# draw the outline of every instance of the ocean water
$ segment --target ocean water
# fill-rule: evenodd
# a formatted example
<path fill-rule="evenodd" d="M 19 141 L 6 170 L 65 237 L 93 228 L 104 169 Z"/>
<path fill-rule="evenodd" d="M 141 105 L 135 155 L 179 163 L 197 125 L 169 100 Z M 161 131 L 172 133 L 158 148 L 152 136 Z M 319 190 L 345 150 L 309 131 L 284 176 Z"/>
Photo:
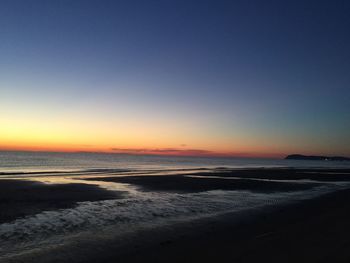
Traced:
<path fill-rule="evenodd" d="M 350 162 L 322 161 L 291 160 L 275 159 L 236 158 L 195 157 L 159 156 L 98 153 L 66 153 L 44 152 L 13 152 L 0 152 L 0 173 L 11 173 L 43 172 L 48 171 L 52 172 L 63 171 L 67 172 L 71 171 L 122 170 L 147 170 L 178 169 L 201 168 L 214 168 L 218 167 L 237 168 L 276 167 L 315 168 L 350 168 Z"/>
<path fill-rule="evenodd" d="M 127 193 L 124 198 L 109 200 L 80 202 L 73 208 L 51 210 L 17 219 L 13 221 L 0 224 L 0 262 L 17 259 L 22 262 L 35 262 L 35 257 L 29 261 L 27 256 L 54 251 L 58 246 L 63 257 L 75 256 L 70 254 L 76 249 L 84 250 L 83 243 L 90 240 L 102 244 L 107 240 L 121 239 L 129 234 L 145 228 L 155 228 L 179 222 L 184 222 L 199 218 L 218 215 L 223 213 L 232 212 L 239 216 L 242 211 L 255 210 L 278 206 L 311 198 L 326 193 L 349 187 L 349 182 L 312 182 L 318 185 L 311 189 L 286 192 L 275 192 L 265 193 L 246 190 L 222 190 L 218 189 L 204 192 L 180 193 L 161 191 L 144 191 L 135 185 L 112 182 L 85 180 L 92 177 L 146 175 L 158 175 L 177 174 L 196 171 L 203 168 L 210 169 L 222 167 L 233 168 L 277 167 L 312 168 L 350 168 L 350 162 L 301 161 L 268 159 L 187 157 L 147 156 L 138 156 L 118 154 L 84 153 L 7 152 L 0 152 L 0 179 L 30 180 L 48 184 L 69 184 L 73 183 L 92 184 L 111 191 L 122 191 Z M 297 183 L 306 184 L 311 182 L 300 180 Z"/>

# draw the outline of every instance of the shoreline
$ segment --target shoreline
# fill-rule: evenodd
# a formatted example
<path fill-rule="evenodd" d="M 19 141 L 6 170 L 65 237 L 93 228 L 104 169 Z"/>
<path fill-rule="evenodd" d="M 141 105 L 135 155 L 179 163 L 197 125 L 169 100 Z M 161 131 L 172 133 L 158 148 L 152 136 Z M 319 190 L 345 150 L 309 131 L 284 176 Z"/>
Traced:
<path fill-rule="evenodd" d="M 234 173 L 235 172 L 262 172 L 266 171 L 283 172 L 289 172 L 315 171 L 323 173 L 326 172 L 336 172 L 343 171 L 346 173 L 350 173 L 350 166 L 341 166 L 337 167 L 323 166 L 285 166 L 281 165 L 271 166 L 229 166 L 219 166 L 207 167 L 198 165 L 200 166 L 186 167 L 172 167 L 158 168 L 158 169 L 146 167 L 140 168 L 95 168 L 91 169 L 87 168 L 66 169 L 50 169 L 52 168 L 33 170 L 34 169 L 14 170 L 0 170 L 0 179 L 9 179 L 14 178 L 16 179 L 45 176 L 60 176 L 67 175 L 71 176 L 84 174 L 88 175 L 111 174 L 126 174 L 124 175 L 133 174 L 148 173 L 187 172 L 195 171 L 204 172 L 213 172 L 217 173 L 230 172 Z"/>
<path fill-rule="evenodd" d="M 126 239 L 122 237 L 106 240 L 93 240 L 79 246 L 73 247 L 74 251 L 69 251 L 69 248 L 58 248 L 41 253 L 24 255 L 6 260 L 0 262 L 35 262 L 39 263 L 62 262 L 62 258 L 72 263 L 79 262 L 91 263 L 96 262 L 106 263 L 123 262 L 278 262 L 347 262 L 350 258 L 350 243 L 348 237 L 350 232 L 350 208 L 347 204 L 350 199 L 350 187 L 349 189 L 328 193 L 312 199 L 256 211 L 245 211 L 238 218 L 236 213 L 228 213 L 216 216 L 207 217 L 160 227 L 140 230 L 130 235 Z"/>
<path fill-rule="evenodd" d="M 117 175 L 111 174 L 107 177 L 90 177 L 77 180 L 77 183 L 61 184 L 47 184 L 26 180 L 0 180 L 3 190 L 0 194 L 4 214 L 14 218 L 24 211 L 29 211 L 29 215 L 50 209 L 54 210 L 73 206 L 82 201 L 91 201 L 117 199 L 128 201 L 127 192 L 102 189 L 97 183 L 127 183 L 137 188 L 138 194 L 178 194 L 188 202 L 196 195 L 207 191 L 224 189 L 238 192 L 249 189 L 253 193 L 272 194 L 276 191 L 292 192 L 304 189 L 297 184 L 313 186 L 307 179 L 319 179 L 317 185 L 328 184 L 332 178 L 346 188 L 307 199 L 276 204 L 270 202 L 261 207 L 225 213 L 225 211 L 210 216 L 204 214 L 199 218 L 182 221 L 165 216 L 165 224 L 141 225 L 133 229 L 132 223 L 124 226 L 130 227 L 130 231 L 123 234 L 112 232 L 105 234 L 91 228 L 87 233 L 57 245 L 46 247 L 39 246 L 31 250 L 23 251 L 16 255 L 0 257 L 0 263 L 10 262 L 43 263 L 57 262 L 86 263 L 99 262 L 103 263 L 126 262 L 306 262 L 342 262 L 350 259 L 348 238 L 350 234 L 350 188 L 346 181 L 350 181 L 350 170 L 334 174 L 332 168 L 324 173 L 314 169 L 303 170 L 267 169 L 225 170 L 217 170 L 215 179 L 212 172 L 199 171 L 196 176 L 185 174 L 157 176 L 153 175 Z M 135 215 L 140 217 L 144 213 L 153 213 L 142 206 L 142 210 L 137 210 Z M 108 213 L 113 210 L 99 210 Z M 96 214 L 96 219 L 104 215 Z M 234 203 L 234 198 L 227 200 Z M 12 199 L 11 203 L 5 202 Z"/>
<path fill-rule="evenodd" d="M 79 202 L 88 201 L 96 201 L 112 199 L 119 199 L 124 198 L 125 192 L 110 191 L 103 189 L 96 185 L 91 185 L 79 183 L 61 184 L 46 184 L 36 181 L 12 179 L 0 179 L 0 186 L 1 190 L 0 195 L 0 224 L 6 223 L 29 216 L 33 216 L 41 212 L 48 211 L 52 211 L 61 209 L 74 208 Z"/>

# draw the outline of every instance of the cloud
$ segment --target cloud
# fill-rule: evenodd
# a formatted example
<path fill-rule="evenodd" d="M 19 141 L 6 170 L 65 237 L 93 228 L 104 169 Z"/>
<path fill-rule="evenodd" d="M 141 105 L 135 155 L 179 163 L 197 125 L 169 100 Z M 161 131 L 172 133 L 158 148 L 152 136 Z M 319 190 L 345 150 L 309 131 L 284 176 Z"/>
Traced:
<path fill-rule="evenodd" d="M 168 148 L 111 148 L 112 151 L 117 153 L 136 154 L 154 154 L 175 155 L 209 155 L 214 153 L 211 151 L 199 149 L 188 149 Z"/>

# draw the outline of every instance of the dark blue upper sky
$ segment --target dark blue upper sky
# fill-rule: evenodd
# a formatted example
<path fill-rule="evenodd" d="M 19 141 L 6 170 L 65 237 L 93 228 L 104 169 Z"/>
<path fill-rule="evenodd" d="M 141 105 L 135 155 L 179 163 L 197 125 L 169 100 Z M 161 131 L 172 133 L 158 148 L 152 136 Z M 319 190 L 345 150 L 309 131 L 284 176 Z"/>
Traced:
<path fill-rule="evenodd" d="M 261 151 L 271 146 L 273 152 L 284 152 L 298 150 L 308 152 L 350 154 L 350 140 L 348 135 L 350 130 L 350 2 L 344 1 L 173 1 L 22 1 L 10 0 L 0 2 L 0 110 L 17 118 L 61 118 L 74 111 L 79 118 L 104 119 L 113 126 L 115 122 L 148 120 L 155 125 L 167 124 L 171 121 L 181 123 L 179 129 L 193 125 L 193 133 L 203 132 L 203 141 L 207 140 L 211 148 L 222 147 L 210 141 L 223 137 L 234 152 L 235 145 L 261 143 Z M 185 143 L 191 145 L 191 137 Z M 176 135 L 172 125 L 170 131 Z M 196 146 L 206 148 L 198 142 Z"/>

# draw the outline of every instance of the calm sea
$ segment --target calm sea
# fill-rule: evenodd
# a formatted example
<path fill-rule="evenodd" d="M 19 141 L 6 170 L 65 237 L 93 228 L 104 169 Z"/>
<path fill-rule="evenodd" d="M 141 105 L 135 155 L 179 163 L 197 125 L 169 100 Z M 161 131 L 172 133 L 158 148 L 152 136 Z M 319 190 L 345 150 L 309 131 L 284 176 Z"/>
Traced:
<path fill-rule="evenodd" d="M 270 167 L 285 167 L 306 168 L 310 167 L 319 168 L 350 168 L 350 162 L 322 161 L 312 161 L 294 160 L 272 159 L 238 158 L 191 157 L 165 156 L 137 155 L 99 153 L 66 153 L 44 152 L 19 152 L 15 151 L 7 152 L 0 152 L 0 173 L 16 172 L 20 172 L 24 173 L 29 172 L 56 171 L 79 171 L 119 169 L 124 170 L 136 170 L 151 169 L 160 170 L 165 169 L 198 168 L 213 168 L 218 167 L 241 168 Z"/>

